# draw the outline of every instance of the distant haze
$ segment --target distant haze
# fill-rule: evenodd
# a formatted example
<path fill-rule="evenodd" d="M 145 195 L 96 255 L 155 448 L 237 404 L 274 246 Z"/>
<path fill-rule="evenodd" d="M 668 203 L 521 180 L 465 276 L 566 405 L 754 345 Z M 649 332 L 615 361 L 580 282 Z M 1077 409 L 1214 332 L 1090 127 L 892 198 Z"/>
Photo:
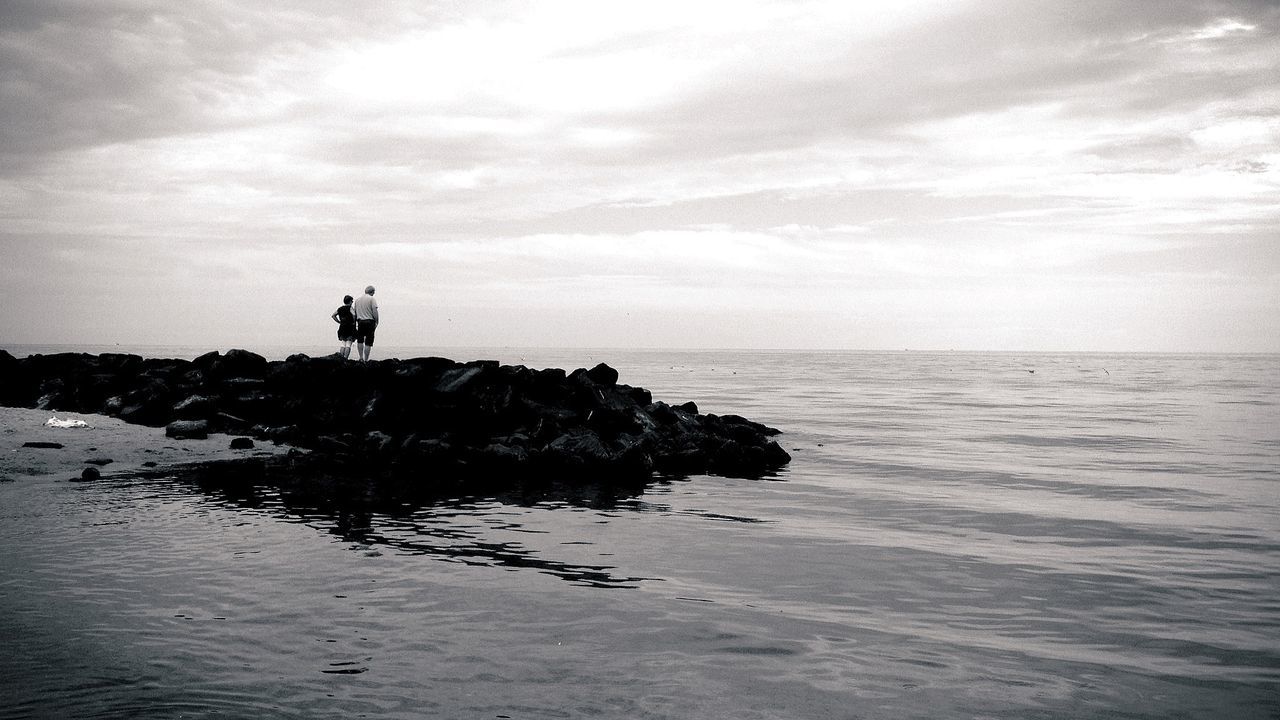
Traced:
<path fill-rule="evenodd" d="M 396 345 L 782 348 L 1280 351 L 1280 6 L 1273 2 L 1064 2 L 1060 0 L 869 2 L 158 2 L 111 0 L 84 2 L 0 1 L 0 272 L 6 307 L 0 315 L 0 348 L 6 343 L 325 344 L 335 335 L 330 315 L 344 296 L 376 284 L 383 317 L 378 341 Z"/>

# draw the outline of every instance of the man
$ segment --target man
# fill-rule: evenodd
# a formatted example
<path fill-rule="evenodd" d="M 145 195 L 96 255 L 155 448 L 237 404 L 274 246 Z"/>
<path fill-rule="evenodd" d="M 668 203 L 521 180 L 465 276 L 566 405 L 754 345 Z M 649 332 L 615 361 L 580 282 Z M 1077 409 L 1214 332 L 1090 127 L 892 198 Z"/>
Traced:
<path fill-rule="evenodd" d="M 365 288 L 365 294 L 353 302 L 353 309 L 357 323 L 356 338 L 359 357 L 361 362 L 368 361 L 374 341 L 374 334 L 379 321 L 379 312 L 377 303 L 374 297 L 375 289 L 372 285 Z"/>

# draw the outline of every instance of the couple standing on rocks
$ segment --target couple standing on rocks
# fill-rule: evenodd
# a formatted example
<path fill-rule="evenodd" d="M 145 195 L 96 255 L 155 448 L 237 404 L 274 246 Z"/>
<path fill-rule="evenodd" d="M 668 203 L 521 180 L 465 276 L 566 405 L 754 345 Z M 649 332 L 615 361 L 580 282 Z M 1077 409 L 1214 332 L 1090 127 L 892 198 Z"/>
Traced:
<path fill-rule="evenodd" d="M 363 362 L 368 360 L 374 343 L 375 330 L 379 322 L 379 314 L 377 302 L 374 298 L 375 288 L 371 285 L 365 288 L 365 294 L 355 301 L 349 294 L 343 298 L 344 304 L 333 313 L 332 319 L 339 324 L 337 335 L 341 344 L 338 353 L 344 358 L 349 358 L 353 340 L 357 345 L 359 360 Z"/>

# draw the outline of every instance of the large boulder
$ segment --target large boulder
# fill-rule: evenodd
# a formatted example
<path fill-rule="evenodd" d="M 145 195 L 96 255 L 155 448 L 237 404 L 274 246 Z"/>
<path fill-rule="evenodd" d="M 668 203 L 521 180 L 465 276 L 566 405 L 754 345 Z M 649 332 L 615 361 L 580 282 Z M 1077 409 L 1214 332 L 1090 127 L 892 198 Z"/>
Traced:
<path fill-rule="evenodd" d="M 261 378 L 265 376 L 269 368 L 269 363 L 263 356 L 241 349 L 232 349 L 219 358 L 215 358 L 210 364 L 209 371 L 224 378 Z"/>
<path fill-rule="evenodd" d="M 604 363 L 600 363 L 586 372 L 587 376 L 594 382 L 598 384 L 611 387 L 617 384 L 619 377 L 618 371 Z"/>

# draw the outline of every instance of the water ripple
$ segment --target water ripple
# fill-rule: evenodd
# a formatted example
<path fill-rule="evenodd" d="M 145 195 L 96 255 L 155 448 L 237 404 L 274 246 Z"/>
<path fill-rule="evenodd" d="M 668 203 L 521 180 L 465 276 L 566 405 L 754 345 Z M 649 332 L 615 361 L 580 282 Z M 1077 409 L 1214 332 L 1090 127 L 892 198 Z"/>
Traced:
<path fill-rule="evenodd" d="M 54 479 L 0 483 L 0 683 L 0 717 L 603 717 L 876 718 L 1272 717 L 1280 713 L 1280 501 L 1280 364 L 1275 356 L 760 353 L 634 353 L 611 361 L 629 382 L 712 412 L 736 412 L 781 428 L 795 459 L 778 482 L 669 477 L 642 487 L 529 485 L 506 492 L 442 498 L 383 491 L 354 479 L 201 470 L 71 485 Z"/>

